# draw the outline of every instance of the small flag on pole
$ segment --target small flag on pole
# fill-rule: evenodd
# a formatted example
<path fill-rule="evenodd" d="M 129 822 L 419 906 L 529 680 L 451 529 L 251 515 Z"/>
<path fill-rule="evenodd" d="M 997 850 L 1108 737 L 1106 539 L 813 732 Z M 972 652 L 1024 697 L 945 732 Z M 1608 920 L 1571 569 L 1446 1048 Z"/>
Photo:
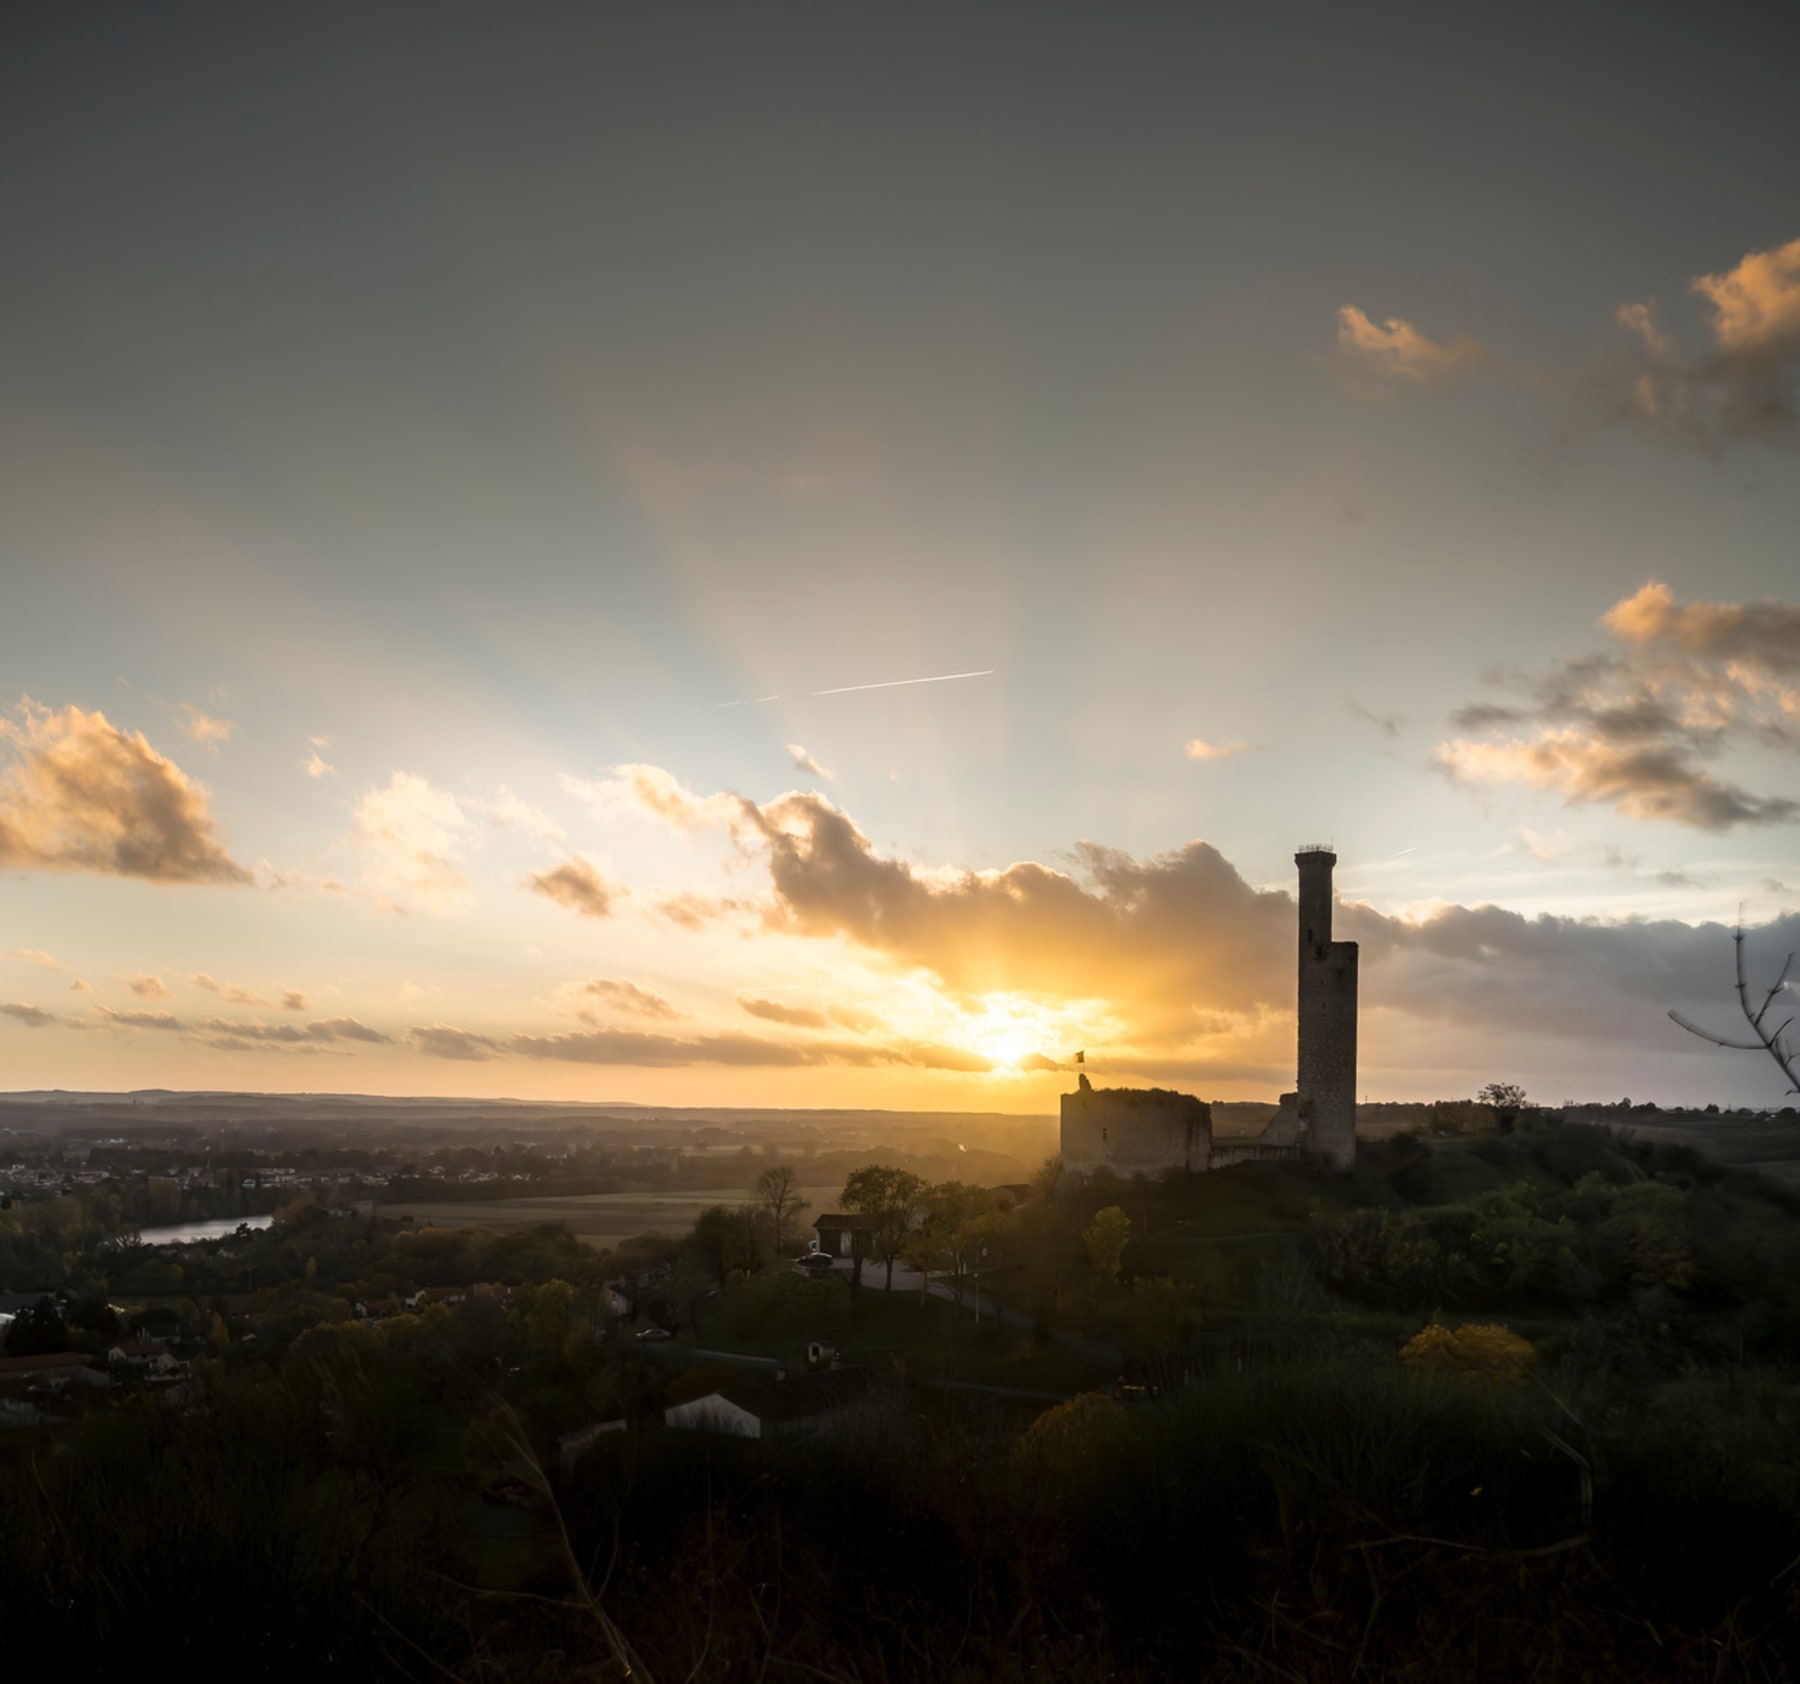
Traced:
<path fill-rule="evenodd" d="M 1085 1051 L 1078 1050 L 1075 1056 L 1075 1061 L 1078 1065 L 1085 1063 Z"/>

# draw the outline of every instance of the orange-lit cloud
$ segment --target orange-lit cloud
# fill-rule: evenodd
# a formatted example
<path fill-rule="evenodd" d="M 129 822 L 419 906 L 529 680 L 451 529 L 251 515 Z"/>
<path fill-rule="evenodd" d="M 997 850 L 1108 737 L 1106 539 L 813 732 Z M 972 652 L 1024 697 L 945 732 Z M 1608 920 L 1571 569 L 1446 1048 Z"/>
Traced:
<path fill-rule="evenodd" d="M 1249 746 L 1246 742 L 1238 741 L 1216 744 L 1197 738 L 1186 742 L 1184 753 L 1188 759 L 1204 762 L 1220 762 L 1232 759 L 1245 752 Z"/>
<path fill-rule="evenodd" d="M 1719 348 L 1734 355 L 1761 355 L 1778 348 L 1787 349 L 1800 342 L 1800 238 L 1772 250 L 1747 254 L 1730 272 L 1697 277 L 1691 284 L 1693 290 L 1713 307 L 1712 331 Z"/>
<path fill-rule="evenodd" d="M 197 742 L 210 745 L 227 741 L 233 733 L 235 725 L 229 720 L 207 714 L 193 703 L 182 703 L 178 709 L 180 730 Z"/>
<path fill-rule="evenodd" d="M 962 1048 L 921 1042 L 855 1043 L 821 1041 L 785 1042 L 729 1032 L 682 1037 L 633 1030 L 611 1029 L 543 1036 L 517 1035 L 509 1043 L 511 1051 L 528 1058 L 648 1068 L 669 1068 L 699 1065 L 791 1068 L 842 1064 L 866 1068 L 887 1065 L 978 1074 L 992 1070 L 991 1060 Z"/>
<path fill-rule="evenodd" d="M 1338 343 L 1340 357 L 1354 372 L 1391 382 L 1403 381 L 1421 385 L 1442 385 L 1492 362 L 1492 354 L 1478 342 L 1462 333 L 1446 343 L 1434 342 L 1401 318 L 1389 318 L 1379 326 L 1357 307 L 1345 305 L 1338 310 Z"/>
<path fill-rule="evenodd" d="M 774 1001 L 762 998 L 740 996 L 737 1003 L 747 1013 L 756 1017 L 794 1027 L 825 1029 L 828 1019 L 823 1011 L 790 1006 Z"/>
<path fill-rule="evenodd" d="M 484 1035 L 440 1023 L 409 1029 L 407 1039 L 416 1050 L 428 1056 L 458 1062 L 483 1062 L 502 1055 L 502 1043 Z"/>
<path fill-rule="evenodd" d="M 1616 311 L 1619 323 L 1641 341 L 1649 362 L 1625 373 L 1627 397 L 1618 413 L 1655 426 L 1668 437 L 1716 451 L 1728 440 L 1747 438 L 1771 441 L 1788 436 L 1800 422 L 1796 388 L 1800 383 L 1800 239 L 1769 250 L 1748 253 L 1730 270 L 1696 277 L 1689 286 L 1705 303 L 1710 347 L 1698 357 L 1683 357 L 1671 336 L 1659 328 L 1647 304 L 1625 304 Z"/>
<path fill-rule="evenodd" d="M 33 1004 L 22 1002 L 0 1003 L 0 1013 L 10 1017 L 33 1029 L 38 1029 L 55 1026 L 76 1029 L 85 1029 L 89 1026 L 83 1021 L 55 1014 Z"/>
<path fill-rule="evenodd" d="M 127 979 L 127 986 L 133 994 L 146 999 L 166 999 L 172 997 L 171 991 L 158 976 L 141 973 Z"/>
<path fill-rule="evenodd" d="M 230 1037 L 246 1043 L 269 1043 L 286 1045 L 317 1044 L 351 1041 L 373 1044 L 389 1044 L 393 1038 L 346 1015 L 300 1025 L 287 1023 L 266 1024 L 260 1020 L 241 1021 L 213 1018 L 204 1021 L 199 1027 L 214 1035 Z"/>
<path fill-rule="evenodd" d="M 605 1009 L 651 1019 L 674 1020 L 682 1015 L 666 998 L 628 981 L 615 979 L 595 979 L 580 985 L 577 991 L 579 995 Z M 579 1013 L 586 1021 L 595 1022 L 591 1009 L 584 1008 Z"/>
<path fill-rule="evenodd" d="M 562 865 L 546 872 L 532 874 L 526 878 L 524 886 L 583 917 L 601 918 L 609 915 L 615 902 L 624 892 L 621 886 L 580 855 L 576 855 Z"/>
<path fill-rule="evenodd" d="M 250 883 L 252 875 L 230 858 L 216 836 L 204 789 L 151 747 L 141 733 L 122 732 L 102 714 L 70 706 L 59 712 L 25 701 L 0 721 L 0 747 L 13 761 L 0 778 L 0 866 L 55 871 L 87 871 L 167 883 Z"/>
<path fill-rule="evenodd" d="M 336 767 L 324 759 L 323 751 L 331 746 L 333 739 L 328 736 L 314 736 L 309 739 L 309 756 L 302 764 L 309 777 L 315 780 L 335 775 Z"/>
<path fill-rule="evenodd" d="M 116 1027 L 172 1031 L 186 1029 L 186 1024 L 168 1012 L 139 1010 L 119 1011 L 100 1004 L 90 1008 L 108 1024 Z"/>
<path fill-rule="evenodd" d="M 1772 601 L 1743 604 L 1678 603 L 1668 586 L 1652 580 L 1608 610 L 1600 622 L 1622 648 L 1559 662 L 1539 674 L 1516 674 L 1506 681 L 1518 700 L 1467 706 L 1455 716 L 1460 727 L 1488 735 L 1452 739 L 1437 748 L 1438 767 L 1460 781 L 1489 784 L 1515 783 L 1561 795 L 1566 802 L 1608 805 L 1629 818 L 1668 820 L 1715 832 L 1800 819 L 1800 803 L 1784 795 L 1758 795 L 1713 772 L 1706 763 L 1737 741 L 1800 752 L 1800 607 Z"/>

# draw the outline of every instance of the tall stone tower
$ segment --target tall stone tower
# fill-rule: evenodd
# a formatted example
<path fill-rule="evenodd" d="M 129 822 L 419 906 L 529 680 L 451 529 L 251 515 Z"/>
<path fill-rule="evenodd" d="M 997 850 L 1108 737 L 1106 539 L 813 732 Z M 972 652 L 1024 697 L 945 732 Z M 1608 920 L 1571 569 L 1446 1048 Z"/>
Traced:
<path fill-rule="evenodd" d="M 1294 859 L 1299 872 L 1297 1108 L 1303 1144 L 1310 1153 L 1346 1170 L 1354 1165 L 1358 975 L 1358 944 L 1332 940 L 1333 874 L 1337 855 L 1325 846 L 1302 847 Z"/>

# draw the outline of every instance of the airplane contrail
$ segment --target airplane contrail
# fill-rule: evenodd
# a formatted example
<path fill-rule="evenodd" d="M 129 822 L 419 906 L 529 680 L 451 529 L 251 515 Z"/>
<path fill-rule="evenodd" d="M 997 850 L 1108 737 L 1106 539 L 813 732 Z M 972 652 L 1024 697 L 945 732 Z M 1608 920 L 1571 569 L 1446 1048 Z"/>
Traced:
<path fill-rule="evenodd" d="M 996 669 L 984 669 L 976 671 L 839 687 L 808 693 L 815 697 L 887 688 L 926 684 L 993 675 Z"/>
<path fill-rule="evenodd" d="M 780 699 L 778 694 L 773 694 L 760 697 L 736 700 L 712 705 L 712 711 L 749 705 L 758 705 Z"/>

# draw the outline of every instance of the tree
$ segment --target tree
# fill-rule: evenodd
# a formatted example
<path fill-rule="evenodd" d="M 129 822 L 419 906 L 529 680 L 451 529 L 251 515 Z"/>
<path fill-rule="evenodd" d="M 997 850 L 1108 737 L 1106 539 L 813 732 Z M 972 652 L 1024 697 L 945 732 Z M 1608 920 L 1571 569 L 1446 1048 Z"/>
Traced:
<path fill-rule="evenodd" d="M 1783 1038 L 1795 1021 L 1791 1014 L 1771 1032 L 1764 1024 L 1775 1002 L 1790 986 L 1788 978 L 1796 956 L 1790 951 L 1779 974 L 1757 1009 L 1752 1009 L 1744 959 L 1744 930 L 1741 917 L 1734 930 L 1736 989 L 1742 1014 L 1750 1026 L 1754 1040 L 1736 1040 L 1716 1035 L 1698 1026 L 1673 1009 L 1667 1015 L 1682 1028 L 1721 1047 L 1737 1050 L 1764 1050 L 1771 1056 L 1790 1084 L 1789 1092 L 1800 1093 L 1800 1074 L 1796 1070 L 1797 1049 Z"/>
<path fill-rule="evenodd" d="M 893 1166 L 870 1164 L 850 1173 L 841 1196 L 845 1210 L 864 1217 L 871 1225 L 871 1237 L 877 1254 L 886 1264 L 885 1289 L 891 1291 L 894 1262 L 905 1243 L 927 1188 L 921 1177 Z"/>
<path fill-rule="evenodd" d="M 1129 1241 L 1131 1224 L 1129 1218 L 1120 1206 L 1107 1206 L 1097 1212 L 1091 1224 L 1083 1231 L 1082 1238 L 1091 1263 L 1103 1273 L 1116 1277 L 1121 1269 L 1123 1253 Z"/>
<path fill-rule="evenodd" d="M 1476 1097 L 1477 1102 L 1501 1110 L 1517 1111 L 1526 1105 L 1527 1097 L 1523 1087 L 1515 1083 L 1490 1082 L 1480 1090 Z"/>
<path fill-rule="evenodd" d="M 772 1229 L 774 1250 L 778 1257 L 786 1250 L 788 1227 L 803 1207 L 798 1195 L 798 1177 L 796 1171 L 789 1165 L 774 1165 L 765 1169 L 756 1177 L 751 1190 L 752 1202 L 767 1215 Z"/>
<path fill-rule="evenodd" d="M 924 1273 L 930 1269 L 947 1270 L 953 1275 L 953 1288 L 960 1307 L 966 1271 L 978 1265 L 983 1251 L 1007 1223 L 995 1194 L 985 1189 L 954 1180 L 932 1186 L 923 1196 L 924 1224 L 912 1234 L 906 1248 L 908 1259 Z"/>
<path fill-rule="evenodd" d="M 33 1305 L 21 1311 L 6 1328 L 5 1351 L 8 1356 L 26 1356 L 52 1354 L 68 1350 L 69 1344 L 65 1323 L 53 1299 L 46 1294 Z"/>

